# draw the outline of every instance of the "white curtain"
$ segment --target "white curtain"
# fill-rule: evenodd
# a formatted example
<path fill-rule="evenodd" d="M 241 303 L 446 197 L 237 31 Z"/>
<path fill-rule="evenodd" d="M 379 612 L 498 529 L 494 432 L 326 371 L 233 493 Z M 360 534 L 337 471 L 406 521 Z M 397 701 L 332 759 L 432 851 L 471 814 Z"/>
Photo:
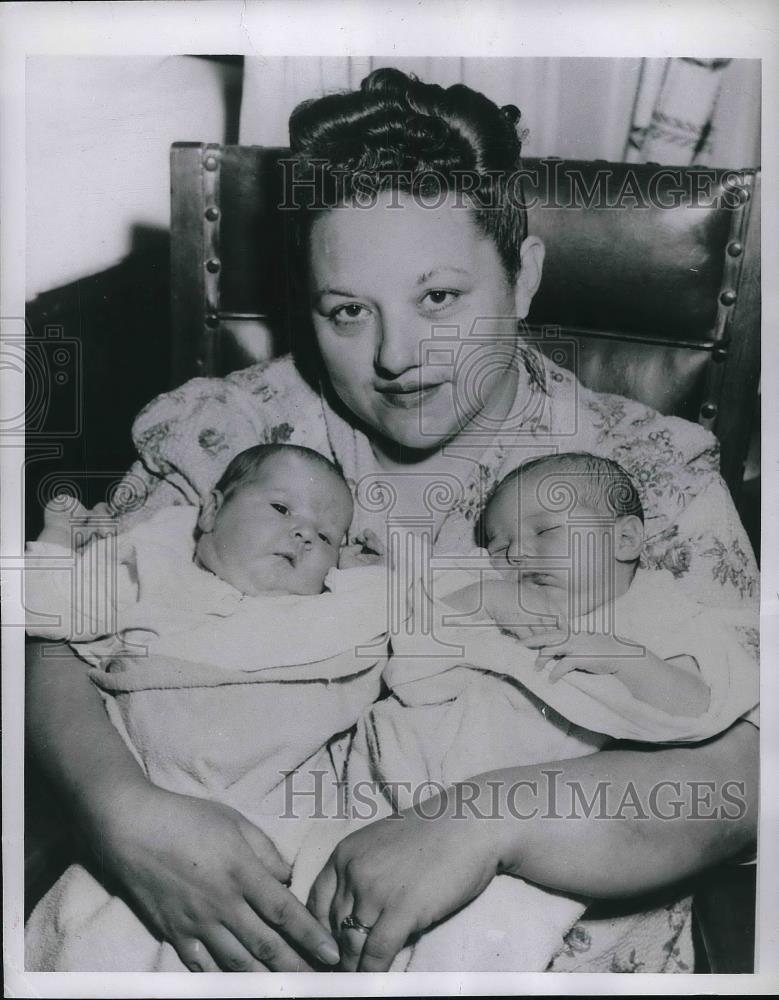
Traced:
<path fill-rule="evenodd" d="M 626 160 L 633 162 L 651 161 L 676 165 L 703 164 L 715 166 L 755 166 L 759 164 L 760 87 L 760 63 L 756 60 L 671 58 L 644 60 L 628 142 Z"/>
<path fill-rule="evenodd" d="M 660 154 L 647 157 L 627 145 L 637 114 L 648 126 L 670 64 L 688 63 L 684 60 L 644 60 L 637 58 L 514 58 L 246 57 L 239 138 L 242 144 L 287 145 L 289 113 L 300 101 L 334 91 L 356 88 L 367 73 L 381 66 L 394 66 L 417 75 L 420 79 L 447 86 L 460 81 L 484 93 L 499 104 L 513 103 L 522 110 L 522 126 L 530 131 L 524 146 L 525 155 L 620 161 L 630 157 L 670 163 L 690 163 L 690 159 L 659 159 Z M 726 60 L 716 74 L 718 86 L 710 106 L 714 113 L 705 160 L 695 160 L 723 166 L 749 166 L 758 163 L 759 123 L 759 60 Z M 668 149 L 678 157 L 678 147 Z"/>

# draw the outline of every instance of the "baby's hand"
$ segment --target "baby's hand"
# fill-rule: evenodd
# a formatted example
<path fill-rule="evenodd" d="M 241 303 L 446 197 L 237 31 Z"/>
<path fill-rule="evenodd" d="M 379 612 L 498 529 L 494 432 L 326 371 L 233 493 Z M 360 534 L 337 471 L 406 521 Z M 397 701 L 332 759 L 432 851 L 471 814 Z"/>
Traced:
<path fill-rule="evenodd" d="M 353 543 L 342 548 L 339 560 L 339 569 L 347 569 L 363 566 L 384 564 L 385 558 L 385 547 L 375 532 L 367 528 L 363 533 L 355 537 Z"/>
<path fill-rule="evenodd" d="M 84 523 L 89 515 L 89 511 L 75 498 L 67 494 L 60 494 L 48 501 L 44 510 L 44 527 L 37 539 L 38 542 L 56 545 L 69 549 L 73 547 L 73 530 L 74 524 L 79 522 Z"/>
<path fill-rule="evenodd" d="M 591 634 L 569 634 L 566 630 L 555 629 L 523 639 L 523 644 L 530 649 L 536 649 L 539 653 L 535 666 L 539 672 L 552 664 L 548 680 L 553 683 L 575 670 L 596 674 L 632 674 L 637 670 L 646 670 L 652 667 L 664 667 L 665 663 L 646 648 L 610 634 L 601 633 Z"/>
<path fill-rule="evenodd" d="M 694 657 L 686 655 L 662 659 L 646 647 L 606 634 L 569 635 L 563 630 L 556 631 L 522 641 L 527 648 L 540 650 L 535 669 L 544 670 L 550 661 L 553 665 L 548 678 L 550 682 L 555 682 L 572 671 L 581 671 L 593 674 L 612 674 L 622 682 L 634 697 L 669 714 L 696 717 L 708 710 L 711 692 Z"/>

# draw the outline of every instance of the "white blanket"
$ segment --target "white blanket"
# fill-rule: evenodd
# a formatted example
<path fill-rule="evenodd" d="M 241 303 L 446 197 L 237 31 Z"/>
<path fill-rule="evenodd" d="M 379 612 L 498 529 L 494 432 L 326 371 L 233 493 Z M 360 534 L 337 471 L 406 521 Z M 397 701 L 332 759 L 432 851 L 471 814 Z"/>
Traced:
<path fill-rule="evenodd" d="M 477 580 L 479 575 L 447 572 L 433 589 L 433 638 L 405 633 L 393 636 L 393 656 L 383 676 L 393 695 L 375 705 L 360 722 L 348 761 L 348 786 L 377 781 L 385 786 L 385 799 L 397 808 L 405 808 L 427 783 L 427 794 L 481 772 L 577 757 L 597 751 L 608 737 L 657 742 L 698 741 L 725 729 L 758 702 L 758 679 L 754 664 L 716 619 L 715 614 L 682 596 L 669 573 L 639 571 L 628 593 L 613 603 L 615 634 L 646 646 L 664 659 L 683 653 L 696 657 L 712 694 L 707 712 L 695 718 L 669 715 L 634 698 L 615 676 L 573 672 L 554 684 L 535 670 L 536 654 L 489 620 L 484 612 L 454 613 L 447 594 Z M 420 971 L 543 971 L 561 946 L 563 936 L 583 913 L 585 901 L 545 890 L 517 878 L 501 875 L 473 902 L 425 934 L 399 956 L 393 968 Z M 543 786 L 535 805 L 542 811 L 551 805 Z M 593 623 L 585 619 L 576 624 L 584 630 Z M 455 647 L 447 656 L 442 643 Z"/>
<path fill-rule="evenodd" d="M 291 799 L 282 772 L 295 772 L 295 790 L 307 790 L 314 771 L 327 772 L 319 787 L 330 793 L 341 778 L 344 746 L 349 750 L 346 775 L 349 788 L 366 779 L 448 784 L 486 770 L 578 756 L 598 750 L 607 735 L 643 732 L 647 739 L 701 739 L 701 732 L 728 724 L 755 704 L 752 667 L 748 675 L 731 652 L 703 660 L 704 673 L 712 688 L 711 708 L 702 719 L 682 720 L 639 706 L 614 679 L 574 673 L 554 686 L 532 669 L 535 656 L 487 620 L 477 627 L 447 623 L 446 589 L 433 597 L 435 628 L 459 649 L 447 657 L 419 655 L 418 637 L 405 632 L 392 638 L 395 655 L 383 673 L 394 695 L 374 705 L 386 659 L 385 609 L 366 585 L 350 591 L 351 613 L 357 596 L 364 604 L 357 636 L 353 618 L 340 652 L 333 653 L 336 631 L 327 627 L 319 638 L 332 654 L 325 659 L 293 662 L 289 632 L 253 644 L 251 662 L 246 660 L 248 630 L 239 644 L 224 646 L 235 613 L 201 634 L 199 662 L 162 656 L 116 659 L 109 670 L 92 670 L 92 677 L 104 693 L 110 715 L 153 782 L 171 790 L 216 799 L 234 807 L 260 826 L 294 865 L 293 890 L 304 900 L 312 881 L 336 843 L 358 824 L 349 819 L 284 820 Z M 551 893 L 509 876 L 498 876 L 477 900 L 424 935 L 398 956 L 394 968 L 421 971 L 532 971 L 545 969 L 584 907 L 584 901 Z M 39 971 L 175 971 L 183 968 L 171 946 L 158 941 L 119 898 L 111 895 L 81 866 L 71 867 L 35 909 L 27 927 L 27 967 Z M 693 609 L 674 604 L 676 619 L 649 617 L 643 637 L 637 633 L 638 619 L 624 634 L 662 654 L 657 623 L 683 626 Z M 352 746 L 332 738 L 360 719 Z M 647 591 L 637 590 L 636 616 L 647 618 Z M 307 620 L 304 647 L 313 649 L 318 641 Z M 194 640 L 180 633 L 181 646 L 190 654 Z M 384 798 L 383 811 L 408 803 Z M 664 583 L 651 574 L 658 595 L 665 592 Z M 335 817 L 333 801 L 324 806 Z"/>
<path fill-rule="evenodd" d="M 293 864 L 307 833 L 312 833 L 312 849 L 326 857 L 343 834 L 343 822 L 306 819 L 303 807 L 313 808 L 306 792 L 321 790 L 319 806 L 336 814 L 331 797 L 342 774 L 346 732 L 378 697 L 388 653 L 384 573 L 374 567 L 330 572 L 330 592 L 314 597 L 272 595 L 244 600 L 225 586 L 224 601 L 213 609 L 213 587 L 222 583 L 195 568 L 182 595 L 171 578 L 162 593 L 156 575 L 147 571 L 149 554 L 160 564 L 159 551 L 136 545 L 122 550 L 135 566 L 147 569 L 136 578 L 149 584 L 141 600 L 107 601 L 108 612 L 93 618 L 87 641 L 72 647 L 94 666 L 89 675 L 103 694 L 108 714 L 152 782 L 171 791 L 219 801 L 236 809 L 269 835 L 287 861 Z M 81 865 L 73 865 L 36 906 L 26 930 L 26 968 L 39 971 L 184 971 L 173 949 L 157 940 L 122 900 L 111 894 Z M 123 627 L 120 634 L 93 639 L 118 610 Z M 192 569 L 190 559 L 181 563 L 184 576 Z M 302 818 L 286 818 L 294 809 Z"/>

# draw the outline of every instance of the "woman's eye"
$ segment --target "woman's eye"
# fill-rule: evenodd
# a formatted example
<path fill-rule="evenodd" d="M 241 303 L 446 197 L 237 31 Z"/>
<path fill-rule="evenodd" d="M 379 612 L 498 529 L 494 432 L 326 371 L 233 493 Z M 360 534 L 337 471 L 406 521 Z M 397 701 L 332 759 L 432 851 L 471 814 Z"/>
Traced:
<path fill-rule="evenodd" d="M 271 503 L 272 508 L 283 515 L 289 514 L 289 508 L 285 505 L 281 503 L 275 502 Z"/>
<path fill-rule="evenodd" d="M 335 323 L 345 325 L 356 323 L 365 320 L 369 314 L 369 310 L 364 306 L 357 303 L 348 303 L 332 310 L 329 314 L 329 318 Z"/>
<path fill-rule="evenodd" d="M 461 295 L 457 291 L 441 289 L 432 289 L 423 296 L 423 301 L 427 301 L 435 310 L 440 309 L 452 304 Z"/>
<path fill-rule="evenodd" d="M 559 529 L 562 525 L 554 525 L 549 527 L 539 529 L 536 533 L 538 535 L 542 535 Z"/>

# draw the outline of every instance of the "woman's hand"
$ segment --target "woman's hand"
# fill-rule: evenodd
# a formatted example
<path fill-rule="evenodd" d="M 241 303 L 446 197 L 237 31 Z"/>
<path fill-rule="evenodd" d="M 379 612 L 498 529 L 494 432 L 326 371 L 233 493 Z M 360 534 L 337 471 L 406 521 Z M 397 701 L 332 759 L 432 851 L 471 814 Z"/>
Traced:
<path fill-rule="evenodd" d="M 456 787 L 424 800 L 419 806 L 375 822 L 347 836 L 333 852 L 311 889 L 308 905 L 323 926 L 339 937 L 342 955 L 340 969 L 345 971 L 386 972 L 410 936 L 452 913 L 483 892 L 499 869 L 499 857 L 494 840 L 495 823 L 481 822 L 460 802 Z M 366 934 L 358 930 L 341 930 L 342 921 L 350 915 L 371 930 Z"/>
<path fill-rule="evenodd" d="M 150 785 L 116 798 L 105 833 L 102 856 L 132 897 L 132 901 L 162 937 L 173 945 L 184 964 L 192 971 L 305 971 L 311 968 L 298 952 L 302 952 L 316 964 L 336 964 L 340 955 L 334 941 L 285 886 L 291 872 L 269 839 L 237 811 L 214 802 L 167 792 Z"/>

